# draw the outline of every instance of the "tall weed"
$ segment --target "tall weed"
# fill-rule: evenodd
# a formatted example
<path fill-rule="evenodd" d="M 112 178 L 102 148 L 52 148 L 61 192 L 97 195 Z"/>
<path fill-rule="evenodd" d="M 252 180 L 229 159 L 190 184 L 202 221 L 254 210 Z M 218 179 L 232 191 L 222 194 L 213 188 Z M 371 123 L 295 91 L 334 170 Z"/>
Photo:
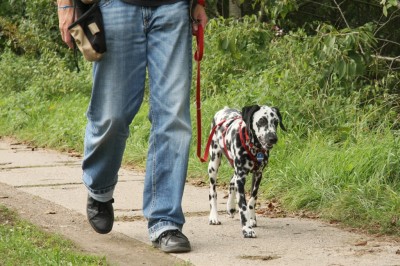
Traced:
<path fill-rule="evenodd" d="M 383 130 L 375 133 L 365 134 L 355 136 L 356 142 L 348 141 L 341 143 L 336 143 L 328 136 L 321 134 L 314 134 L 309 140 L 292 152 L 287 150 L 283 152 L 284 157 L 280 157 L 282 153 L 278 147 L 277 158 L 271 164 L 268 170 L 271 174 L 265 184 L 265 193 L 272 197 L 280 199 L 286 207 L 292 210 L 306 209 L 320 213 L 324 218 L 339 220 L 349 224 L 374 228 L 378 227 L 386 231 L 400 233 L 399 228 L 398 213 L 400 213 L 400 174 L 397 170 L 400 166 L 400 139 L 389 130 Z"/>

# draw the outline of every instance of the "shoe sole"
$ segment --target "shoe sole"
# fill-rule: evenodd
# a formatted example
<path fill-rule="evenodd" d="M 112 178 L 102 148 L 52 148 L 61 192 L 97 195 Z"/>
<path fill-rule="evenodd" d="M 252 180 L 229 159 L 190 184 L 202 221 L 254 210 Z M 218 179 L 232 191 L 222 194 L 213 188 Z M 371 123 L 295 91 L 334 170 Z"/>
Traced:
<path fill-rule="evenodd" d="M 97 232 L 99 234 L 107 234 L 111 232 L 112 231 L 112 227 L 111 229 L 104 230 L 100 230 L 97 228 L 89 221 L 89 223 L 96 233 Z"/>
<path fill-rule="evenodd" d="M 162 246 L 157 243 L 152 243 L 153 245 L 153 247 L 157 248 L 166 253 L 182 253 L 191 251 L 191 247 L 185 246 L 180 246 L 168 247 Z"/>

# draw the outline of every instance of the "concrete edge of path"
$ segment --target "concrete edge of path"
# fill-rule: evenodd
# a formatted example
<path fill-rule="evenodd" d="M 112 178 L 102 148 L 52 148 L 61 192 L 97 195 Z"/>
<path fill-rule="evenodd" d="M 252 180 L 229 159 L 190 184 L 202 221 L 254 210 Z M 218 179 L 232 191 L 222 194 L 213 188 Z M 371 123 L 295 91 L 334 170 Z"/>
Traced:
<path fill-rule="evenodd" d="M 66 208 L 34 195 L 20 191 L 13 187 L 0 182 L 0 204 L 8 208 L 16 211 L 22 219 L 27 220 L 38 226 L 48 232 L 59 234 L 75 243 L 83 252 L 102 256 L 106 256 L 108 262 L 112 265 L 131 265 L 136 261 L 143 265 L 182 265 L 186 263 L 177 257 L 171 256 L 149 246 L 142 242 L 129 237 L 121 233 L 115 232 L 105 235 L 99 235 L 93 231 L 82 214 Z M 49 210 L 58 210 L 55 212 L 49 212 Z"/>

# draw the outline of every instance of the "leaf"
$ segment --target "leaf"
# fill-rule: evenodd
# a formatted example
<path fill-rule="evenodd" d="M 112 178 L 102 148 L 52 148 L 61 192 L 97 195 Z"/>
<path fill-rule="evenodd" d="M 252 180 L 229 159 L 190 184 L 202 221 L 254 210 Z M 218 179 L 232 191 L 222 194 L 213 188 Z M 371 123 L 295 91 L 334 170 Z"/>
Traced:
<path fill-rule="evenodd" d="M 366 241 L 361 241 L 357 243 L 355 243 L 355 246 L 365 246 L 369 243 Z"/>
<path fill-rule="evenodd" d="M 228 46 L 229 46 L 229 42 L 228 38 L 223 38 L 225 39 L 222 39 L 220 43 L 221 47 L 223 50 L 227 50 Z"/>
<path fill-rule="evenodd" d="M 387 10 L 387 7 L 385 6 L 383 6 L 383 14 L 386 18 L 388 14 Z"/>
<path fill-rule="evenodd" d="M 330 48 L 334 48 L 334 45 L 336 40 L 336 36 L 332 36 L 334 37 L 330 38 L 329 42 L 329 46 Z"/>
<path fill-rule="evenodd" d="M 338 68 L 337 71 L 338 69 L 339 78 L 342 79 L 345 75 L 347 71 L 347 65 L 345 61 L 343 60 L 341 60 L 338 65 L 337 68 Z"/>
<path fill-rule="evenodd" d="M 357 65 L 355 61 L 354 60 L 350 60 L 350 62 L 348 66 L 348 75 L 351 76 L 355 76 L 357 71 Z"/>

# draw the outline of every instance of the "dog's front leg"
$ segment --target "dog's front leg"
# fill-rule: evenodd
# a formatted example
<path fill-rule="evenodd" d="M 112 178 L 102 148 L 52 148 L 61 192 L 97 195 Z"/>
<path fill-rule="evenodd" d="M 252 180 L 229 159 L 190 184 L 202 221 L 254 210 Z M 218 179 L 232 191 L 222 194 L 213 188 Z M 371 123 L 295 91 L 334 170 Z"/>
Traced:
<path fill-rule="evenodd" d="M 238 203 L 240 216 L 242 227 L 242 232 L 245 238 L 255 238 L 256 236 L 255 232 L 252 227 L 250 220 L 248 209 L 246 202 L 245 193 L 245 177 L 238 177 L 236 183 L 237 183 L 238 195 L 239 200 Z"/>
<path fill-rule="evenodd" d="M 253 173 L 253 177 L 251 191 L 251 195 L 248 203 L 249 221 L 249 222 L 252 227 L 256 227 L 257 225 L 255 209 L 256 205 L 257 196 L 259 187 L 262 177 L 262 171 L 257 171 Z"/>

